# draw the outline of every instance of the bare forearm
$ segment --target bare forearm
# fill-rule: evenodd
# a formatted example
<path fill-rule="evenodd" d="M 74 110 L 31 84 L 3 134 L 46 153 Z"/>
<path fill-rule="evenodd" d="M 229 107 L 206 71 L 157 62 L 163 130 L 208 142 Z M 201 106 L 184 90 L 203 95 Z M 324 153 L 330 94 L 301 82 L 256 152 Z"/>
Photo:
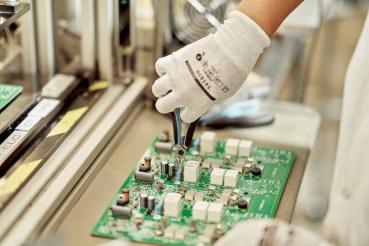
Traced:
<path fill-rule="evenodd" d="M 304 0 L 242 0 L 237 9 L 244 13 L 252 19 L 266 32 L 268 36 L 272 36 L 286 17 Z"/>

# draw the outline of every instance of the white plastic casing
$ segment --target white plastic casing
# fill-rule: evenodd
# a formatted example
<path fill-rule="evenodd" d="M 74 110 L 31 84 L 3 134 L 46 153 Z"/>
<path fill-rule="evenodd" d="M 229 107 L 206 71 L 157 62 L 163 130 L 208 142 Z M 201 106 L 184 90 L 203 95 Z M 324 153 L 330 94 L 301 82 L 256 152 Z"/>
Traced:
<path fill-rule="evenodd" d="M 182 200 L 181 197 L 182 197 L 181 194 L 175 193 L 169 193 L 165 196 L 164 201 L 164 215 L 167 216 L 174 217 L 178 217 L 179 213 L 181 209 Z"/>
<path fill-rule="evenodd" d="M 227 140 L 225 147 L 225 153 L 229 155 L 238 155 L 238 150 L 240 142 L 240 140 L 238 139 L 233 139 L 231 138 Z"/>
<path fill-rule="evenodd" d="M 214 148 L 215 139 L 216 137 L 216 133 L 214 132 L 206 131 L 201 135 L 200 140 L 200 148 L 201 152 L 213 152 Z"/>
<path fill-rule="evenodd" d="M 194 220 L 199 220 L 206 221 L 207 214 L 207 210 L 209 206 L 209 203 L 204 201 L 196 201 L 193 207 L 192 215 Z"/>
<path fill-rule="evenodd" d="M 238 154 L 239 156 L 248 157 L 251 155 L 252 141 L 245 140 L 241 140 L 239 145 Z"/>
<path fill-rule="evenodd" d="M 47 97 L 57 98 L 61 96 L 64 92 L 76 79 L 76 77 L 74 76 L 62 74 L 57 74 L 44 86 L 43 86 L 41 94 L 42 96 Z"/>
<path fill-rule="evenodd" d="M 238 172 L 239 171 L 231 169 L 233 170 L 227 170 L 224 176 L 224 186 L 231 187 L 236 187 L 237 183 L 238 176 Z"/>
<path fill-rule="evenodd" d="M 226 170 L 224 169 L 218 168 L 214 168 L 211 174 L 211 184 L 219 185 L 223 185 L 224 175 Z"/>
<path fill-rule="evenodd" d="M 207 210 L 207 221 L 212 222 L 220 222 L 222 217 L 223 205 L 224 204 L 218 203 L 210 203 L 210 204 Z"/>
<path fill-rule="evenodd" d="M 199 167 L 200 165 L 198 161 L 188 161 L 185 163 L 184 170 L 184 181 L 193 183 L 197 182 L 197 181 L 199 177 L 199 172 L 200 168 Z"/>

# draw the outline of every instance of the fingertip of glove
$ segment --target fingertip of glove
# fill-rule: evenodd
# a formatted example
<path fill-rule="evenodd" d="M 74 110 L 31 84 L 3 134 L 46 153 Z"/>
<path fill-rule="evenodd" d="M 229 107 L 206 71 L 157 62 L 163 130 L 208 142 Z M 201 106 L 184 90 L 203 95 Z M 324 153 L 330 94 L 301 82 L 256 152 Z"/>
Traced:
<path fill-rule="evenodd" d="M 162 76 L 167 73 L 166 72 L 171 61 L 171 55 L 169 55 L 158 59 L 155 64 L 155 69 L 157 73 L 160 76 Z"/>

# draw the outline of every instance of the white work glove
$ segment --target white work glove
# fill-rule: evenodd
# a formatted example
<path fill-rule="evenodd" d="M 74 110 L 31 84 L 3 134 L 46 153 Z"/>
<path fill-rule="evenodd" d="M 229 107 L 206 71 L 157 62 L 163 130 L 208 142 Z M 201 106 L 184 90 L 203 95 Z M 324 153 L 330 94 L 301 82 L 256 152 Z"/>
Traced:
<path fill-rule="evenodd" d="M 318 235 L 299 227 L 291 225 L 279 220 L 273 219 L 255 219 L 239 223 L 216 242 L 215 246 L 245 245 L 246 246 L 305 246 L 331 246 L 331 244 L 321 239 Z"/>
<path fill-rule="evenodd" d="M 156 104 L 157 110 L 161 113 L 167 113 L 171 112 L 176 108 L 181 108 L 181 117 L 183 121 L 189 123 L 194 121 L 205 113 L 212 105 L 233 95 L 240 87 L 247 77 L 265 47 L 269 46 L 270 40 L 266 34 L 256 23 L 243 13 L 238 11 L 233 11 L 223 25 L 220 26 L 216 32 L 189 45 L 165 57 L 159 59 L 156 63 L 156 70 L 160 78 L 155 81 L 152 88 L 153 94 L 159 98 Z"/>

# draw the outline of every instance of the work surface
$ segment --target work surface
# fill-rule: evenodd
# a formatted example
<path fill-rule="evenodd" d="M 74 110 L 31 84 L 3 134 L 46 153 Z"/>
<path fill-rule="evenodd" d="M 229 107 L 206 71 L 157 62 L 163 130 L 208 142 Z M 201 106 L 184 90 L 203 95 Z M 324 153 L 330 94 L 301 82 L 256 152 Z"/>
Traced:
<path fill-rule="evenodd" d="M 118 145 L 83 195 L 66 216 L 58 227 L 56 232 L 61 238 L 64 245 L 95 245 L 106 242 L 110 239 L 99 238 L 91 236 L 91 230 L 124 181 L 128 176 L 148 145 L 150 144 L 153 138 L 164 129 L 171 129 L 171 123 L 170 119 L 153 112 L 146 108 L 139 113 L 138 117 L 134 119 L 126 133 L 119 141 Z M 273 143 L 269 143 L 265 140 L 256 142 L 259 145 L 271 145 L 289 149 L 296 152 L 297 158 L 294 164 L 278 209 L 276 217 L 287 221 L 291 220 L 292 214 L 305 167 L 308 158 L 309 150 L 305 149 L 297 148 L 293 146 L 280 146 Z M 248 139 L 248 133 L 253 130 L 231 130 L 217 131 L 217 136 L 224 139 L 232 137 Z M 194 134 L 198 136 L 203 129 L 200 129 Z"/>

